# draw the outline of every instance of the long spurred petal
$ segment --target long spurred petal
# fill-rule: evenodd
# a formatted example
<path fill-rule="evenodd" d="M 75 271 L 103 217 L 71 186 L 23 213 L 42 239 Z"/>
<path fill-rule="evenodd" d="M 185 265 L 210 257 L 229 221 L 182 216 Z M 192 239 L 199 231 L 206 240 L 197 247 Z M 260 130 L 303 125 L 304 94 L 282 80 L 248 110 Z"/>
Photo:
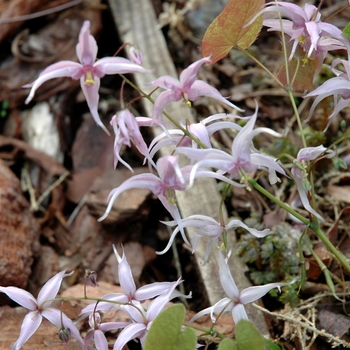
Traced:
<path fill-rule="evenodd" d="M 133 339 L 138 338 L 142 336 L 146 330 L 146 326 L 143 324 L 135 323 L 137 324 L 131 324 L 124 328 L 120 334 L 118 336 L 117 340 L 114 345 L 113 350 L 122 350 L 122 349 L 126 343 Z"/>
<path fill-rule="evenodd" d="M 219 251 L 218 258 L 219 268 L 220 280 L 221 284 L 227 295 L 230 299 L 235 299 L 239 300 L 240 294 L 231 274 L 229 267 L 223 255 L 222 251 Z"/>
<path fill-rule="evenodd" d="M 188 99 L 191 101 L 195 101 L 199 96 L 205 96 L 213 98 L 220 101 L 237 110 L 241 112 L 245 111 L 244 110 L 238 107 L 229 101 L 221 95 L 219 91 L 210 85 L 205 82 L 200 80 L 196 80 L 192 85 L 190 90 L 186 91 L 188 95 Z"/>
<path fill-rule="evenodd" d="M 36 299 L 28 292 L 22 289 L 15 287 L 0 287 L 0 292 L 7 294 L 7 296 L 20 305 L 32 311 L 36 310 L 38 305 Z"/>
<path fill-rule="evenodd" d="M 39 327 L 42 321 L 42 317 L 40 313 L 35 311 L 33 312 L 29 312 L 25 317 L 22 323 L 21 330 L 18 340 L 15 343 L 12 348 L 13 350 L 17 350 L 21 348 L 27 341 L 36 331 Z"/>
<path fill-rule="evenodd" d="M 94 64 L 94 67 L 97 68 L 100 73 L 104 75 L 115 74 L 140 73 L 147 73 L 151 72 L 151 71 L 139 65 L 134 63 L 127 59 L 122 57 L 106 57 L 96 61 Z"/>
<path fill-rule="evenodd" d="M 62 271 L 58 273 L 45 283 L 38 295 L 37 301 L 39 306 L 44 302 L 55 298 L 60 288 L 62 280 L 66 275 L 65 276 L 66 271 Z M 48 302 L 43 305 L 44 308 L 50 307 L 51 302 Z"/>
<path fill-rule="evenodd" d="M 70 77 L 74 79 L 79 79 L 84 73 L 81 65 L 78 63 L 70 61 L 61 61 L 51 65 L 45 69 L 33 83 L 24 85 L 23 87 L 31 87 L 30 92 L 25 102 L 27 104 L 33 99 L 36 90 L 45 82 L 49 80 L 54 78 L 65 77 Z"/>
<path fill-rule="evenodd" d="M 261 286 L 259 286 L 249 287 L 243 290 L 240 295 L 240 299 L 241 303 L 245 304 L 253 302 L 257 300 L 266 294 L 272 289 L 276 288 L 280 289 L 280 287 L 290 285 L 294 283 L 296 281 L 291 281 L 293 282 L 285 283 L 271 283 Z"/>
<path fill-rule="evenodd" d="M 100 78 L 95 75 L 94 78 L 94 84 L 85 84 L 85 80 L 84 75 L 81 79 L 81 87 L 86 98 L 86 100 L 92 116 L 97 124 L 98 125 L 109 135 L 110 135 L 110 133 L 106 127 L 105 127 L 100 118 L 98 112 L 98 108 L 99 94 L 98 92 L 100 84 Z"/>

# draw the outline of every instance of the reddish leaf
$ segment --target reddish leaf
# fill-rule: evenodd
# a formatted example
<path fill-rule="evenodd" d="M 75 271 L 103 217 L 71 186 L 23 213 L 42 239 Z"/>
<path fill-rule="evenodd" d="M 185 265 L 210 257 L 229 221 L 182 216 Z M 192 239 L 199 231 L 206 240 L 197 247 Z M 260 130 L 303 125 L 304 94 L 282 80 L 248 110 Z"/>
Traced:
<path fill-rule="evenodd" d="M 291 86 L 293 91 L 302 91 L 307 90 L 313 87 L 313 83 L 314 77 L 318 64 L 318 59 L 308 59 L 304 61 L 301 59 L 297 59 L 293 58 L 288 64 L 289 78 L 292 82 Z M 277 77 L 284 86 L 287 86 L 286 71 L 285 65 L 283 65 L 278 72 Z"/>
<path fill-rule="evenodd" d="M 243 26 L 249 22 L 259 11 L 264 4 L 264 0 L 231 0 L 219 15 L 211 24 L 205 34 L 202 43 L 202 53 L 204 57 L 211 55 L 212 63 L 214 63 L 226 56 L 233 47 L 244 49 L 248 48 L 256 39 L 262 26 L 263 16 L 259 16 L 250 26 L 243 28 Z"/>

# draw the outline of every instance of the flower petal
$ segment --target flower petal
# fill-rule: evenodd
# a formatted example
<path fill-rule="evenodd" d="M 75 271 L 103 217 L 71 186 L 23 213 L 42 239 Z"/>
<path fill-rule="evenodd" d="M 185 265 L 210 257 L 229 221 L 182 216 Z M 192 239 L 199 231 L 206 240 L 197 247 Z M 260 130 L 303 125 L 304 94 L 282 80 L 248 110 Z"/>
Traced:
<path fill-rule="evenodd" d="M 56 296 L 60 288 L 62 281 L 62 280 L 66 275 L 67 277 L 66 271 L 62 271 L 58 273 L 45 283 L 38 295 L 37 301 L 39 306 L 40 307 L 45 308 L 49 307 L 52 302 L 53 301 L 47 302 L 42 306 L 41 304 L 48 300 L 54 299 Z"/>
<path fill-rule="evenodd" d="M 222 252 L 223 251 L 219 251 L 218 258 L 219 269 L 220 281 L 223 288 L 225 292 L 230 299 L 235 299 L 239 300 L 240 296 L 239 290 L 238 289 L 234 281 L 227 263 Z"/>
<path fill-rule="evenodd" d="M 33 99 L 36 90 L 45 82 L 49 80 L 54 78 L 65 77 L 70 77 L 74 79 L 79 79 L 84 74 L 82 66 L 78 63 L 70 61 L 61 61 L 47 67 L 39 76 L 33 83 L 24 85 L 23 88 L 31 87 L 30 92 L 25 102 L 27 104 Z"/>
<path fill-rule="evenodd" d="M 122 288 L 124 292 L 127 297 L 132 300 L 136 291 L 136 286 L 133 277 L 131 269 L 128 263 L 123 248 L 123 253 L 121 261 L 119 262 L 118 269 L 118 277 L 120 285 Z"/>
<path fill-rule="evenodd" d="M 94 68 L 97 68 L 99 74 L 101 74 L 100 78 L 105 75 L 119 74 L 136 73 L 147 73 L 151 72 L 151 71 L 125 58 L 121 57 L 105 57 L 98 60 L 94 63 Z"/>
<path fill-rule="evenodd" d="M 95 345 L 97 350 L 108 350 L 108 343 L 106 338 L 104 334 L 101 330 L 97 329 L 96 329 L 94 333 L 94 339 Z"/>
<path fill-rule="evenodd" d="M 77 328 L 71 319 L 70 319 L 61 311 L 53 308 L 49 308 L 42 311 L 42 316 L 48 320 L 50 322 L 59 328 L 62 328 L 62 326 L 70 330 L 71 336 L 81 343 L 82 345 L 84 342 Z"/>
<path fill-rule="evenodd" d="M 134 188 L 145 188 L 150 189 L 153 193 L 157 195 L 162 188 L 162 182 L 158 177 L 153 174 L 138 174 L 126 180 L 123 184 L 116 188 L 111 191 L 108 197 L 109 203 L 106 210 L 104 215 L 97 220 L 100 221 L 104 220 L 108 215 L 112 208 L 114 202 L 121 193 L 129 189 Z"/>
<path fill-rule="evenodd" d="M 113 350 L 122 350 L 125 344 L 131 340 L 142 336 L 146 330 L 146 326 L 143 324 L 135 323 L 137 324 L 131 324 L 124 328 L 118 336 L 117 340 L 114 345 Z"/>
<path fill-rule="evenodd" d="M 25 317 L 22 323 L 20 334 L 18 339 L 15 343 L 11 349 L 17 350 L 21 348 L 36 331 L 39 327 L 42 321 L 42 317 L 40 313 L 36 311 L 34 312 L 29 312 Z"/>
<path fill-rule="evenodd" d="M 211 62 L 211 61 L 210 57 L 205 57 L 201 59 L 196 61 L 182 71 L 179 77 L 180 83 L 182 88 L 184 92 L 188 93 L 188 92 L 195 81 L 198 71 L 203 64 Z"/>
<path fill-rule="evenodd" d="M 29 310 L 33 311 L 37 309 L 38 308 L 37 301 L 30 293 L 22 289 L 15 287 L 0 287 L 0 292 L 7 294 L 7 296 L 20 305 L 24 307 Z"/>
<path fill-rule="evenodd" d="M 232 316 L 235 323 L 236 325 L 240 320 L 245 319 L 243 320 L 248 320 L 248 316 L 246 312 L 245 308 L 243 304 L 238 303 L 238 304 L 235 305 L 232 310 Z"/>
<path fill-rule="evenodd" d="M 79 34 L 79 41 L 76 47 L 76 53 L 79 60 L 83 65 L 87 65 L 92 66 L 94 63 L 97 56 L 98 47 L 95 39 L 90 33 L 90 21 L 85 20 Z"/>
<path fill-rule="evenodd" d="M 94 84 L 85 84 L 85 77 L 83 76 L 81 77 L 80 84 L 83 92 L 86 98 L 86 100 L 92 116 L 97 124 L 98 125 L 109 135 L 110 135 L 110 133 L 101 120 L 98 113 L 98 107 L 99 95 L 98 91 L 100 86 L 100 79 L 99 77 L 95 75 L 94 78 Z"/>
<path fill-rule="evenodd" d="M 205 96 L 213 98 L 222 102 L 226 104 L 232 108 L 237 110 L 241 112 L 245 111 L 244 110 L 238 107 L 229 101 L 221 95 L 219 91 L 210 85 L 205 82 L 200 80 L 196 80 L 192 85 L 191 89 L 188 91 L 186 91 L 188 95 L 188 99 L 191 101 L 195 101 L 199 96 Z"/>
<path fill-rule="evenodd" d="M 253 302 L 257 300 L 266 294 L 272 289 L 276 288 L 280 289 L 280 287 L 289 285 L 293 284 L 295 281 L 294 279 L 292 282 L 286 283 L 281 282 L 279 283 L 271 283 L 261 286 L 259 286 L 249 287 L 243 290 L 240 295 L 240 303 L 245 304 Z"/>

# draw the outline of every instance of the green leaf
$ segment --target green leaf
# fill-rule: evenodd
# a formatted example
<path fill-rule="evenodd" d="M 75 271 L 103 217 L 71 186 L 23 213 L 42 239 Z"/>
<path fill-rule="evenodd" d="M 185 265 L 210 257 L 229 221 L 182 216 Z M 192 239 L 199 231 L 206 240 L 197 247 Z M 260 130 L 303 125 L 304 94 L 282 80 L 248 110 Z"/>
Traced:
<path fill-rule="evenodd" d="M 236 342 L 233 340 L 229 338 L 225 338 L 220 344 L 218 348 L 218 350 L 232 350 L 236 349 Z"/>
<path fill-rule="evenodd" d="M 280 346 L 276 344 L 269 340 L 265 339 L 265 344 L 268 349 L 273 350 L 281 350 Z"/>
<path fill-rule="evenodd" d="M 249 48 L 256 39 L 262 27 L 263 16 L 259 16 L 252 24 L 247 27 L 243 27 L 260 11 L 265 2 L 264 0 L 230 0 L 230 1 L 220 14 L 214 20 L 207 29 L 202 42 L 202 52 L 203 56 L 211 56 L 212 63 L 214 63 L 226 56 L 233 47 L 244 49 Z"/>
<path fill-rule="evenodd" d="M 343 31 L 344 36 L 347 36 L 345 37 L 350 38 L 350 21 L 346 26 Z"/>
<path fill-rule="evenodd" d="M 233 350 L 265 350 L 265 343 L 264 339 L 257 329 L 254 324 L 249 321 L 245 320 L 241 320 L 236 324 L 235 333 L 236 343 L 236 348 Z"/>
<path fill-rule="evenodd" d="M 145 341 L 144 350 L 196 350 L 197 336 L 193 329 L 187 328 L 183 331 L 181 329 L 185 316 L 185 307 L 181 304 L 176 304 L 167 308 L 156 317 L 149 330 Z"/>

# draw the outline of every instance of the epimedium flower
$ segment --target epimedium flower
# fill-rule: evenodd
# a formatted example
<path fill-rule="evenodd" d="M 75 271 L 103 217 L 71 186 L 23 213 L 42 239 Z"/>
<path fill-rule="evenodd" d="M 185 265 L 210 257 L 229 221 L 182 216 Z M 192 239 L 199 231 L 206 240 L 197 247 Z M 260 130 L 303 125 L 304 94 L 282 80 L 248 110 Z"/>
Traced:
<path fill-rule="evenodd" d="M 61 77 L 70 77 L 75 80 L 80 79 L 80 84 L 84 94 L 92 116 L 97 124 L 109 135 L 109 132 L 100 119 L 98 112 L 98 108 L 100 79 L 106 75 L 114 74 L 137 73 L 135 72 L 145 73 L 150 72 L 141 66 L 125 58 L 119 57 L 106 57 L 96 61 L 97 53 L 98 49 L 96 41 L 90 33 L 90 21 L 84 21 L 79 36 L 79 41 L 76 47 L 76 52 L 80 63 L 66 60 L 55 63 L 46 68 L 33 83 L 25 85 L 23 87 L 31 87 L 30 92 L 25 102 L 27 105 L 33 98 L 36 90 L 44 83 L 48 80 Z"/>
<path fill-rule="evenodd" d="M 31 293 L 16 287 L 0 287 L 0 292 L 4 293 L 15 302 L 29 310 L 23 321 L 20 334 L 18 339 L 12 347 L 13 350 L 17 350 L 21 348 L 36 331 L 44 318 L 56 326 L 61 329 L 68 329 L 71 336 L 78 340 L 83 345 L 83 341 L 78 330 L 74 324 L 62 311 L 55 308 L 52 305 L 60 287 L 63 278 L 72 274 L 73 273 L 67 274 L 63 271 L 57 274 L 44 284 L 36 300 Z"/>
<path fill-rule="evenodd" d="M 206 237 L 209 239 L 204 259 L 205 263 L 208 259 L 211 248 L 214 244 L 218 245 L 219 240 L 220 240 L 223 233 L 233 228 L 240 227 L 245 229 L 256 237 L 261 238 L 265 236 L 270 233 L 270 229 L 265 229 L 261 231 L 249 227 L 239 220 L 235 219 L 231 220 L 226 224 L 222 225 L 213 218 L 205 215 L 193 215 L 182 219 L 182 225 L 184 228 L 189 227 L 195 227 L 196 229 L 194 236 L 192 240 L 192 254 L 195 250 L 201 237 Z M 162 252 L 155 252 L 160 255 L 166 253 L 170 248 L 175 238 L 177 233 L 180 232 L 178 226 L 173 232 L 168 243 L 166 247 Z M 173 226 L 176 224 L 173 220 L 169 222 L 162 222 L 169 226 Z"/>
<path fill-rule="evenodd" d="M 312 57 L 313 51 L 317 52 L 320 39 L 325 36 L 329 36 L 342 42 L 344 42 L 345 39 L 340 29 L 329 23 L 323 22 L 321 20 L 321 14 L 316 6 L 309 4 L 305 4 L 304 9 L 295 4 L 281 1 L 276 1 L 265 4 L 266 7 L 259 12 L 246 26 L 250 25 L 259 16 L 264 13 L 271 12 L 276 12 L 289 19 L 290 20 L 282 20 L 283 32 L 289 36 L 291 41 L 294 41 L 290 56 L 290 60 L 294 55 L 299 44 L 307 54 L 308 58 Z M 281 25 L 281 21 L 278 19 L 265 19 L 263 24 L 271 28 L 271 30 L 282 30 Z"/>
<path fill-rule="evenodd" d="M 223 120 L 227 118 L 232 118 L 245 119 L 245 117 L 240 117 L 231 114 L 219 113 L 206 118 L 197 123 L 193 123 L 187 126 L 182 125 L 194 136 L 207 147 L 212 148 L 211 141 L 210 141 L 213 134 L 217 131 L 222 129 L 229 128 L 237 130 L 241 130 L 241 126 L 231 121 Z M 179 129 L 171 129 L 160 134 L 154 138 L 149 147 L 151 158 L 162 148 L 169 145 L 173 145 L 177 147 L 187 147 L 191 146 L 197 149 L 198 144 L 189 137 L 184 135 L 183 131 Z"/>
<path fill-rule="evenodd" d="M 165 89 L 157 98 L 154 105 L 153 118 L 156 119 L 162 120 L 162 113 L 164 109 L 169 103 L 183 100 L 189 104 L 189 101 L 196 101 L 198 97 L 203 96 L 211 97 L 220 101 L 237 110 L 242 112 L 243 110 L 233 104 L 223 97 L 218 90 L 201 80 L 196 80 L 196 76 L 200 67 L 205 63 L 211 62 L 210 57 L 205 57 L 199 60 L 198 60 L 182 71 L 178 80 L 170 76 L 161 76 L 147 85 L 156 86 Z"/>
<path fill-rule="evenodd" d="M 307 162 L 315 160 L 322 155 L 325 157 L 330 158 L 334 156 L 335 152 L 326 148 L 322 145 L 316 147 L 308 147 L 301 149 L 298 153 L 297 158 L 291 170 L 294 177 L 296 183 L 299 196 L 304 208 L 318 218 L 319 220 L 324 221 L 323 217 L 314 210 L 311 206 L 308 199 L 307 195 L 311 188 L 311 186 L 308 180 Z"/>
<path fill-rule="evenodd" d="M 235 186 L 240 185 L 230 179 L 241 179 L 241 174 L 240 170 L 249 173 L 256 169 L 261 169 L 269 171 L 269 179 L 271 184 L 277 183 L 278 179 L 276 172 L 286 175 L 284 170 L 272 157 L 257 152 L 253 146 L 252 140 L 258 134 L 262 132 L 268 133 L 279 138 L 280 134 L 266 127 L 254 128 L 257 117 L 258 108 L 257 106 L 255 112 L 251 117 L 245 126 L 239 131 L 232 144 L 231 150 L 231 154 L 221 150 L 211 148 L 207 149 L 198 149 L 181 147 L 177 148 L 177 152 L 186 155 L 189 159 L 197 161 L 191 171 L 189 182 L 191 187 L 194 178 L 199 167 L 209 168 L 208 167 L 219 169 L 216 173 L 209 170 L 202 172 L 203 176 L 210 176 L 219 179 Z M 228 174 L 229 178 L 222 176 L 224 174 Z"/>
<path fill-rule="evenodd" d="M 309 121 L 313 114 L 317 105 L 325 98 L 334 95 L 334 110 L 328 118 L 328 123 L 325 129 L 326 131 L 329 126 L 331 122 L 341 110 L 349 106 L 350 104 L 350 65 L 349 61 L 340 59 L 335 59 L 332 64 L 331 69 L 336 75 L 336 77 L 330 78 L 320 86 L 313 91 L 307 94 L 305 97 L 317 96 L 312 105 L 310 109 L 308 119 L 307 117 L 306 122 Z M 334 69 L 335 66 L 341 63 L 345 69 L 345 73 Z"/>
<path fill-rule="evenodd" d="M 133 172 L 133 170 L 129 164 L 122 159 L 120 155 L 121 147 L 124 145 L 131 147 L 131 142 L 135 145 L 138 150 L 149 162 L 152 166 L 156 167 L 156 166 L 149 153 L 147 145 L 144 140 L 139 128 L 142 126 L 151 126 L 155 124 L 155 122 L 152 118 L 142 117 L 134 117 L 132 113 L 127 109 L 125 109 L 120 111 L 115 115 L 112 118 L 110 122 L 113 128 L 115 134 L 114 151 L 114 167 L 116 167 L 119 161 L 131 171 Z M 160 122 L 156 121 L 156 124 L 160 125 Z"/>
<path fill-rule="evenodd" d="M 115 303 L 131 303 L 139 307 L 144 301 L 158 296 L 168 291 L 177 282 L 155 282 L 141 287 L 137 289 L 133 278 L 131 269 L 127 261 L 124 251 L 121 258 L 114 245 L 113 246 L 114 252 L 118 262 L 118 279 L 123 292 L 124 293 L 109 293 L 100 298 L 104 300 L 97 303 L 90 304 L 81 311 L 81 315 L 86 314 L 91 314 L 95 311 L 107 311 L 113 308 L 120 308 L 120 304 Z M 173 297 L 181 296 L 175 291 Z M 189 297 L 184 295 L 181 294 L 182 297 Z M 128 308 L 127 304 L 124 308 Z"/>
<path fill-rule="evenodd" d="M 124 310 L 129 314 L 132 321 L 129 325 L 124 328 L 119 335 L 114 345 L 113 350 L 121 350 L 125 344 L 131 340 L 136 338 L 140 339 L 141 345 L 143 346 L 147 337 L 147 333 L 151 326 L 154 320 L 165 307 L 168 302 L 170 301 L 173 296 L 174 289 L 183 281 L 179 279 L 179 280 L 175 282 L 167 292 L 162 294 L 153 300 L 148 307 L 138 309 L 130 307 Z"/>
<path fill-rule="evenodd" d="M 101 323 L 101 317 L 99 313 L 95 312 L 89 316 L 89 326 L 92 327 L 88 331 L 84 339 L 84 343 L 85 349 L 89 349 L 89 345 L 94 339 L 95 346 L 97 350 L 107 350 L 109 349 L 107 340 L 104 333 L 113 330 L 119 329 L 128 326 L 131 322 L 109 322 Z"/>
<path fill-rule="evenodd" d="M 181 226 L 181 217 L 176 202 L 175 191 L 178 190 L 182 191 L 186 189 L 187 182 L 192 166 L 188 166 L 181 168 L 178 163 L 178 156 L 173 156 L 165 156 L 159 159 L 156 164 L 156 170 L 158 175 L 147 173 L 135 175 L 123 182 L 123 184 L 111 191 L 108 197 L 109 202 L 104 215 L 98 220 L 100 221 L 104 220 L 111 210 L 114 202 L 121 193 L 132 188 L 144 188 L 148 189 L 155 194 L 180 227 L 180 231 L 185 242 L 190 245 Z M 196 176 L 197 177 L 204 176 L 208 172 L 202 173 L 200 168 Z"/>
<path fill-rule="evenodd" d="M 224 256 L 221 250 L 218 256 L 219 272 L 220 280 L 222 287 L 227 295 L 227 296 L 219 301 L 214 305 L 199 312 L 189 321 L 191 322 L 209 313 L 214 324 L 216 322 L 215 313 L 220 313 L 224 311 L 231 311 L 233 319 L 236 324 L 243 319 L 248 320 L 248 318 L 244 305 L 256 301 L 266 294 L 272 289 L 276 288 L 280 289 L 281 287 L 293 284 L 295 281 L 287 283 L 279 282 L 281 283 L 271 283 L 261 286 L 257 286 L 249 287 L 240 292 L 237 287 L 231 274 L 227 261 Z"/>

